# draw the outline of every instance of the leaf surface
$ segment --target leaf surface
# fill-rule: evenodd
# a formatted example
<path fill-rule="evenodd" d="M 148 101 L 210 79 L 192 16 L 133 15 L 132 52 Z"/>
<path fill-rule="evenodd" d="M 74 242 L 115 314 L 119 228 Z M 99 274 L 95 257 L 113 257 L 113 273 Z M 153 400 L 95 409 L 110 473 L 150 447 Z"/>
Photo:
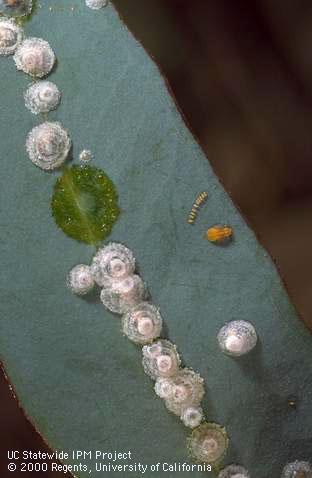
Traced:
<path fill-rule="evenodd" d="M 225 425 L 230 437 L 230 448 L 225 463 L 239 462 L 248 468 L 253 477 L 279 476 L 286 461 L 311 457 L 311 385 L 312 379 L 311 336 L 298 319 L 272 262 L 221 186 L 202 151 L 183 122 L 156 66 L 122 23 L 112 6 L 96 12 L 86 8 L 83 0 L 77 0 L 74 12 L 67 1 L 45 0 L 38 12 L 25 27 L 28 35 L 42 37 L 50 42 L 58 57 L 58 67 L 49 78 L 63 91 L 62 105 L 48 119 L 58 120 L 71 132 L 75 158 L 83 148 L 91 149 L 95 158 L 94 165 L 104 170 L 117 187 L 122 213 L 109 239 L 123 242 L 135 252 L 141 274 L 148 285 L 154 303 L 160 307 L 168 336 L 177 345 L 185 364 L 194 368 L 205 380 L 207 391 L 204 407 L 209 420 Z M 0 184 L 1 204 L 1 275 L 0 346 L 1 358 L 23 408 L 53 449 L 64 450 L 132 451 L 132 460 L 127 464 L 187 462 L 186 438 L 189 433 L 154 394 L 153 385 L 141 368 L 141 351 L 120 334 L 120 321 L 104 309 L 99 301 L 88 301 L 72 296 L 64 284 L 67 273 L 75 264 L 90 262 L 94 249 L 72 240 L 56 227 L 50 211 L 50 201 L 56 176 L 42 172 L 32 165 L 25 152 L 25 137 L 37 120 L 23 105 L 23 92 L 30 80 L 16 70 L 12 58 L 0 58 L 1 96 L 0 146 L 1 166 Z M 253 354 L 241 360 L 233 360 L 220 353 L 216 340 L 217 332 L 225 322 L 234 319 L 247 319 L 256 326 L 261 342 Z M 218 247 L 204 239 L 206 230 L 215 224 L 228 224 L 234 229 L 234 241 L 226 247 Z M 187 225 L 187 215 L 199 191 L 209 191 L 209 197 L 194 226 Z M 208 474 L 197 472 L 184 472 L 183 477 L 199 478 Z M 141 476 L 139 472 L 124 471 L 118 477 Z M 95 467 L 95 454 L 82 464 Z M 296 398 L 297 409 L 288 406 L 289 396 Z M 84 478 L 90 476 L 87 470 L 74 473 Z M 99 470 L 96 477 L 114 476 Z M 152 476 L 169 476 L 162 471 Z"/>

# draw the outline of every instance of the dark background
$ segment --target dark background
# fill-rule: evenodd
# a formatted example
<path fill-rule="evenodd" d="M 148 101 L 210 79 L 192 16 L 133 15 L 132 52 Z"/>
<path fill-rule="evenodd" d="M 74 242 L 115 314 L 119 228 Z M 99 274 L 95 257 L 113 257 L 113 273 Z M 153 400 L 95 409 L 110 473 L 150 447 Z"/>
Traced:
<path fill-rule="evenodd" d="M 237 1 L 212 0 L 114 0 L 116 5 L 130 28 L 156 60 L 170 84 L 179 105 L 195 134 L 199 139 L 220 179 L 263 244 L 275 259 L 287 286 L 292 299 L 305 323 L 312 329 L 311 267 L 312 263 L 311 235 L 312 175 L 312 5 L 310 1 L 276 0 Z M 2 459 L 0 465 L 1 478 L 13 476 L 5 470 L 7 450 L 38 450 L 44 448 L 43 442 L 23 416 L 12 396 L 5 380 L 1 375 L 0 385 L 1 401 L 1 435 L 0 448 Z M 46 478 L 64 477 L 63 473 L 49 475 L 45 473 Z M 23 477 L 42 475 L 39 473 L 23 473 Z"/>

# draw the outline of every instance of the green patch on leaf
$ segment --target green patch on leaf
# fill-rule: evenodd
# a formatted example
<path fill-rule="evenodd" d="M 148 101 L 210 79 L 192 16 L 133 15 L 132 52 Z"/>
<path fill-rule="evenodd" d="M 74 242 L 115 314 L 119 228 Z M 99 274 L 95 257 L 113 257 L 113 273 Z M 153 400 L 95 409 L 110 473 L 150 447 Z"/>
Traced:
<path fill-rule="evenodd" d="M 56 223 L 69 237 L 88 244 L 97 244 L 108 236 L 111 232 L 113 226 L 119 215 L 120 211 L 118 205 L 118 195 L 115 186 L 108 176 L 100 169 L 92 167 L 88 166 L 73 166 L 65 170 L 62 176 L 55 183 L 51 205 L 54 218 Z"/>

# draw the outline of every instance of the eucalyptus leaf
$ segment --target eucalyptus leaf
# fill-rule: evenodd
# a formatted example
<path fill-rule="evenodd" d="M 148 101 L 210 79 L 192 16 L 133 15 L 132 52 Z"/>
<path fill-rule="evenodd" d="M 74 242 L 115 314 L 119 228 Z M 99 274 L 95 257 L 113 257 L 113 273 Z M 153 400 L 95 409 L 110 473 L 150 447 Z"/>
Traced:
<path fill-rule="evenodd" d="M 283 466 L 289 461 L 311 458 L 311 387 L 312 381 L 311 336 L 299 320 L 288 298 L 274 265 L 221 186 L 201 149 L 185 125 L 156 66 L 122 23 L 112 5 L 99 11 L 88 10 L 83 0 L 77 0 L 73 12 L 68 1 L 45 0 L 25 27 L 28 35 L 47 39 L 57 54 L 58 67 L 49 78 L 57 84 L 63 94 L 62 105 L 48 117 L 61 122 L 70 132 L 76 158 L 82 149 L 89 148 L 94 154 L 94 166 L 104 169 L 117 187 L 122 213 L 109 239 L 122 242 L 134 251 L 141 274 L 148 285 L 153 302 L 159 307 L 166 323 L 166 335 L 176 344 L 185 364 L 194 368 L 205 380 L 207 391 L 204 406 L 208 420 L 224 425 L 230 437 L 230 447 L 224 463 L 241 463 L 256 477 L 280 476 Z M 85 300 L 72 295 L 65 285 L 67 272 L 78 263 L 90 263 L 94 249 L 67 237 L 55 224 L 49 207 L 56 176 L 39 170 L 29 161 L 25 149 L 25 137 L 37 121 L 23 105 L 23 92 L 30 80 L 16 69 L 11 58 L 0 58 L 1 92 L 1 177 L 1 290 L 0 349 L 1 359 L 26 414 L 53 449 L 93 451 L 92 458 L 71 459 L 66 463 L 87 465 L 87 471 L 74 471 L 75 476 L 87 477 L 91 468 L 97 477 L 114 476 L 114 472 L 95 471 L 96 462 L 95 451 L 132 451 L 132 458 L 123 464 L 187 463 L 186 440 L 189 433 L 175 416 L 169 414 L 161 400 L 155 396 L 152 383 L 142 370 L 140 349 L 122 336 L 120 321 L 104 309 L 99 300 Z M 250 355 L 237 359 L 227 357 L 219 351 L 216 335 L 225 322 L 233 319 L 249 320 L 255 325 L 261 342 Z M 234 241 L 223 248 L 204 240 L 206 229 L 215 224 L 228 224 L 234 229 Z M 187 215 L 199 191 L 208 191 L 209 197 L 194 225 L 187 224 Z M 199 472 L 171 473 L 159 471 L 145 476 L 179 476 L 197 478 L 208 474 Z M 116 474 L 121 477 L 142 476 L 129 470 Z M 297 408 L 289 407 L 289 396 L 297 402 Z"/>

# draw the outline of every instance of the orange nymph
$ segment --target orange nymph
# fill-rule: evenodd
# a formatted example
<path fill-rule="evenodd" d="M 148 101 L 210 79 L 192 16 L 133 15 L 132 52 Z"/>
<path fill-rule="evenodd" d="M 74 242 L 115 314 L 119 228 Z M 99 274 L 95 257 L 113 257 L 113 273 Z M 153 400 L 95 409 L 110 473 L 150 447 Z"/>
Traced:
<path fill-rule="evenodd" d="M 232 237 L 233 233 L 233 231 L 231 227 L 227 225 L 215 225 L 207 230 L 207 239 L 211 242 L 217 243 L 221 243 L 229 241 Z"/>

